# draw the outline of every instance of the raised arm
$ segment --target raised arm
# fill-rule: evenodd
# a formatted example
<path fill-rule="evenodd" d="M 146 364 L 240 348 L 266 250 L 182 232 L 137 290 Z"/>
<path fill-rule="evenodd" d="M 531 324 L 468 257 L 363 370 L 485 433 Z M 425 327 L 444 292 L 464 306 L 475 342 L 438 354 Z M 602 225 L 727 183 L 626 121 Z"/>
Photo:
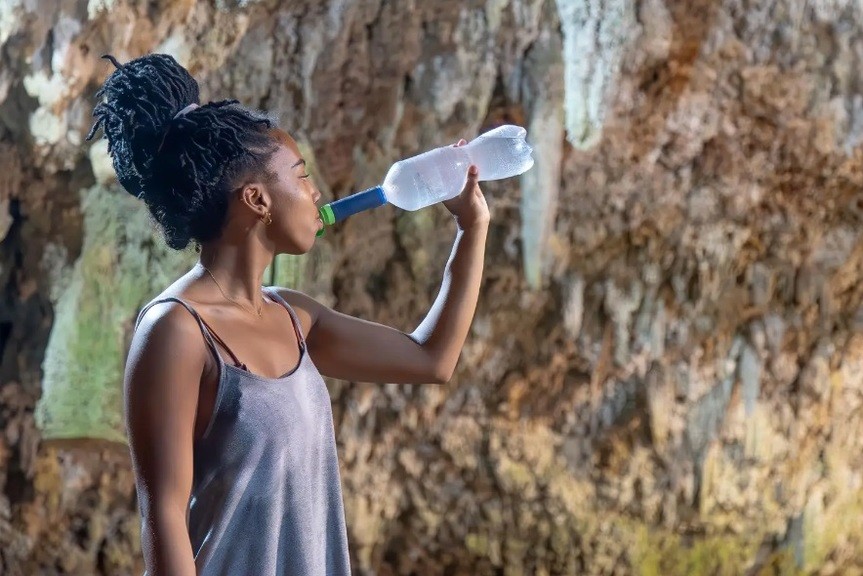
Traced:
<path fill-rule="evenodd" d="M 474 315 L 480 287 L 489 218 L 488 209 L 478 183 L 478 175 L 473 168 L 462 194 L 445 204 L 454 216 L 457 224 L 457 234 L 451 255 L 446 265 L 441 288 L 429 312 L 417 329 L 410 333 L 336 312 L 297 292 L 283 290 L 282 295 L 293 305 L 308 314 L 310 326 L 307 340 L 310 354 L 323 375 L 348 380 L 396 383 L 443 383 L 448 381 L 453 373 Z"/>
<path fill-rule="evenodd" d="M 198 391 L 207 351 L 196 320 L 176 303 L 161 303 L 146 312 L 133 339 L 126 367 L 124 386 L 125 415 L 142 521 L 142 546 L 148 576 L 195 576 L 196 570 L 187 525 L 187 512 L 192 482 L 192 452 Z"/>
<path fill-rule="evenodd" d="M 435 358 L 442 375 L 448 379 L 454 370 L 474 316 L 481 283 L 490 213 L 478 184 L 478 171 L 471 165 L 464 191 L 457 197 L 444 203 L 454 216 L 457 226 L 457 237 L 449 260 L 446 265 L 441 288 L 429 312 L 410 337 L 418 343 Z"/>

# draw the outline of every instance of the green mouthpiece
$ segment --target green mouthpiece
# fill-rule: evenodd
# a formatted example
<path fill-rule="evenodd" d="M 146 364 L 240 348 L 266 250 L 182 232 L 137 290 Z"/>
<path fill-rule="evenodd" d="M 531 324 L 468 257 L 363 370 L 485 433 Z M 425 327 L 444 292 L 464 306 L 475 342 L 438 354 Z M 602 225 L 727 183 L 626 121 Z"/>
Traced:
<path fill-rule="evenodd" d="M 323 236 L 325 232 L 326 226 L 329 226 L 335 223 L 335 216 L 331 207 L 329 204 L 327 204 L 319 208 L 319 214 L 325 226 L 324 228 L 317 232 L 316 236 L 319 237 Z"/>

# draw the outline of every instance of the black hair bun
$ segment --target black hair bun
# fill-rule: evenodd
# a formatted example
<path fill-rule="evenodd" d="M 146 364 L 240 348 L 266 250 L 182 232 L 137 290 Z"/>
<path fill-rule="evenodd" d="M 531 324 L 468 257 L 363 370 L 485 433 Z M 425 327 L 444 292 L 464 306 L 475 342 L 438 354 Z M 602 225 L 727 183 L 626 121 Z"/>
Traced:
<path fill-rule="evenodd" d="M 104 99 L 94 108 L 94 115 L 97 119 L 87 138 L 92 138 L 98 128 L 102 128 L 108 141 L 108 148 L 119 181 L 130 194 L 140 197 L 146 192 L 146 179 L 151 170 L 152 162 L 176 113 L 190 104 L 199 102 L 199 88 L 197 82 L 172 56 L 165 54 L 149 54 L 122 65 L 111 55 L 102 56 L 112 62 L 116 68 L 95 96 Z"/>
<path fill-rule="evenodd" d="M 193 77 L 171 55 L 150 54 L 121 65 L 112 55 L 103 56 L 117 67 L 95 95 L 102 100 L 94 107 L 95 122 L 86 139 L 91 140 L 99 128 L 103 130 L 118 179 L 127 192 L 144 200 L 156 220 L 163 228 L 168 246 L 177 249 L 184 249 L 193 238 L 203 243 L 219 236 L 225 220 L 230 190 L 236 181 L 266 170 L 266 162 L 277 147 L 267 131 L 272 125 L 270 118 L 245 110 L 234 99 L 208 103 L 177 116 L 180 111 L 199 102 L 199 86 Z"/>

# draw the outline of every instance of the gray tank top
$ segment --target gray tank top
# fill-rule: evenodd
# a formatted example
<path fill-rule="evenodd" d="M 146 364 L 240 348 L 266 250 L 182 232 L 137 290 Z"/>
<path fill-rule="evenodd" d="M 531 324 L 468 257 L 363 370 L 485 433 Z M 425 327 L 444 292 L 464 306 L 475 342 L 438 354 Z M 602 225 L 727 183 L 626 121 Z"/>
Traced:
<path fill-rule="evenodd" d="M 264 288 L 265 294 L 285 307 L 297 334 L 301 360 L 292 371 L 276 379 L 251 374 L 192 307 L 179 298 L 169 297 L 152 301 L 141 310 L 135 328 L 146 310 L 158 302 L 175 301 L 184 306 L 197 320 L 207 344 L 219 364 L 219 381 L 213 414 L 202 437 L 193 444 L 193 482 L 188 510 L 188 528 L 198 576 L 350 576 L 348 545 L 330 398 L 324 381 L 307 352 L 300 324 L 292 308 L 271 288 Z M 217 339 L 230 354 L 234 365 L 224 362 L 215 344 Z"/>

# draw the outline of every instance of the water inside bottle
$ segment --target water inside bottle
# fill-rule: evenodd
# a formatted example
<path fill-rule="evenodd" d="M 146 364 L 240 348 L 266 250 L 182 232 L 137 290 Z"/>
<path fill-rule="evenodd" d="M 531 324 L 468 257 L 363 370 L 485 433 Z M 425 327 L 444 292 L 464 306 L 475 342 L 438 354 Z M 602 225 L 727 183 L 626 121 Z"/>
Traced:
<path fill-rule="evenodd" d="M 482 134 L 468 145 L 471 160 L 478 165 L 480 172 L 480 180 L 494 180 L 512 177 L 521 174 L 533 166 L 532 148 L 526 141 L 526 131 L 523 127 L 512 125 L 503 125 Z"/>
<path fill-rule="evenodd" d="M 470 160 L 467 153 L 463 150 L 451 147 L 442 147 L 396 163 L 388 173 L 383 185 L 388 201 L 406 210 L 415 210 L 452 197 L 458 193 L 465 183 Z"/>
<path fill-rule="evenodd" d="M 451 198 L 459 193 L 465 185 L 469 163 L 476 164 L 479 169 L 479 180 L 484 181 L 507 178 L 521 174 L 533 166 L 532 149 L 525 139 L 526 133 L 524 128 L 512 125 L 504 125 L 482 134 L 464 147 L 444 146 L 398 162 L 389 171 L 382 185 L 388 202 L 406 210 L 415 210 Z"/>

